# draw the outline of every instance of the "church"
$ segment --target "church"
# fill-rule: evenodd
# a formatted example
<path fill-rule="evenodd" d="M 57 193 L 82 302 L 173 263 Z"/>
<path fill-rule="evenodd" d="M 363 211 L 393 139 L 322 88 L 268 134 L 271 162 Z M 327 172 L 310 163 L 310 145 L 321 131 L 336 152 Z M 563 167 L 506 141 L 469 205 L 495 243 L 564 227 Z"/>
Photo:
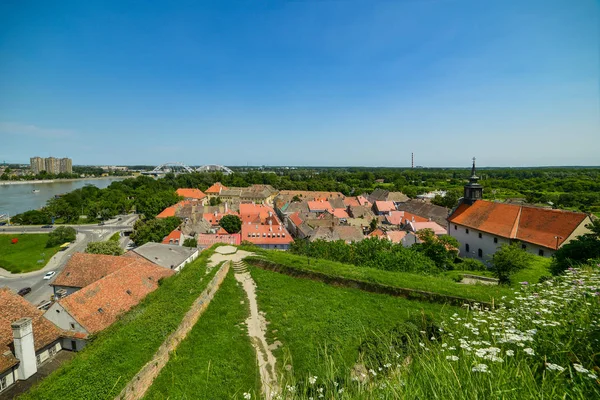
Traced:
<path fill-rule="evenodd" d="M 501 203 L 483 200 L 483 186 L 478 182 L 479 178 L 476 174 L 475 160 L 474 158 L 469 182 L 464 186 L 464 196 L 459 202 L 458 206 L 451 211 L 448 219 L 448 233 L 460 242 L 459 255 L 480 260 L 487 263 L 502 244 L 519 243 L 522 249 L 530 253 L 541 256 L 549 257 L 558 249 L 578 236 L 591 232 L 584 226 L 592 222 L 590 216 L 584 213 L 512 204 Z"/>

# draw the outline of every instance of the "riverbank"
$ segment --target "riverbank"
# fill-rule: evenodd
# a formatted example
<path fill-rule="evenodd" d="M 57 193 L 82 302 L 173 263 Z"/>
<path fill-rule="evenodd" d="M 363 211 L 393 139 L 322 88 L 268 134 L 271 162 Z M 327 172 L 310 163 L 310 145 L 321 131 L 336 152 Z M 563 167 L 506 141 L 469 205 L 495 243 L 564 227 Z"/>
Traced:
<path fill-rule="evenodd" d="M 92 180 L 115 179 L 123 179 L 132 178 L 135 176 L 108 176 L 106 177 L 90 177 L 78 178 L 58 179 L 36 180 L 9 181 L 0 181 L 0 186 L 12 185 L 25 184 L 53 183 L 68 182 L 74 182 L 86 180 Z"/>

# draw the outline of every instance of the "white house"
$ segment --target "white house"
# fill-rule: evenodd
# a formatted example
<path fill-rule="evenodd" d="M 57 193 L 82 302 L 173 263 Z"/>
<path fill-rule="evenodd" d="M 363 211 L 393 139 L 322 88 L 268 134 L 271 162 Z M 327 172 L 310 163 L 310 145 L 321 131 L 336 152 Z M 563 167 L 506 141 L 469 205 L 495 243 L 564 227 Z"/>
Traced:
<path fill-rule="evenodd" d="M 590 231 L 584 226 L 592 222 L 590 217 L 584 213 L 540 208 L 513 204 L 498 203 L 482 200 L 483 187 L 477 183 L 479 178 L 475 175 L 475 162 L 473 162 L 472 173 L 469 183 L 465 186 L 464 197 L 458 206 L 452 212 L 448 218 L 448 233 L 460 242 L 459 256 L 474 258 L 487 262 L 501 245 L 519 242 L 524 250 L 535 255 L 549 257 L 560 247 L 579 236 Z"/>

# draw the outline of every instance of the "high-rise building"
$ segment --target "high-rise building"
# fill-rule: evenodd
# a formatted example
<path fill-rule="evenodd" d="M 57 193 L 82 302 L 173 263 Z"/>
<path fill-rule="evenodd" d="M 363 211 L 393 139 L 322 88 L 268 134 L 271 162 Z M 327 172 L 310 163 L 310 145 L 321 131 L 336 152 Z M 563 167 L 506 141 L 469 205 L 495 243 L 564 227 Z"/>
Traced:
<path fill-rule="evenodd" d="M 52 157 L 50 157 L 45 159 L 45 169 L 48 174 L 52 174 L 56 175 L 60 173 L 60 160 L 56 158 Z"/>
<path fill-rule="evenodd" d="M 72 172 L 72 160 L 69 158 L 64 158 L 60 159 L 60 173 L 66 173 L 71 174 Z"/>
<path fill-rule="evenodd" d="M 42 171 L 45 170 L 45 161 L 43 158 L 39 157 L 33 157 L 31 158 L 30 159 L 30 166 L 33 173 L 37 175 L 38 174 Z"/>

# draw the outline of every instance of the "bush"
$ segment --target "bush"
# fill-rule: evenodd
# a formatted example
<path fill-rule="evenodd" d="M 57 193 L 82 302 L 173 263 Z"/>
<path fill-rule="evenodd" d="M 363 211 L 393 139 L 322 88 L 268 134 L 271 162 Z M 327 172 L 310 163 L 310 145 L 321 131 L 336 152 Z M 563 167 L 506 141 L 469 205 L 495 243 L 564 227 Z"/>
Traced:
<path fill-rule="evenodd" d="M 123 254 L 123 250 L 120 246 L 119 243 L 111 240 L 103 242 L 90 242 L 87 246 L 85 252 L 92 254 L 99 254 L 119 256 Z"/>
<path fill-rule="evenodd" d="M 196 248 L 198 245 L 198 243 L 196 239 L 194 238 L 186 238 L 183 243 L 184 248 L 185 247 Z"/>
<path fill-rule="evenodd" d="M 492 257 L 492 271 L 499 282 L 509 284 L 511 275 L 530 266 L 533 261 L 533 255 L 532 255 L 521 249 L 518 243 L 509 244 L 505 244 L 500 247 Z"/>
<path fill-rule="evenodd" d="M 71 227 L 62 226 L 57 228 L 49 234 L 48 240 L 46 246 L 47 247 L 53 247 L 69 242 L 75 241 L 76 237 L 76 233 L 75 229 Z"/>
<path fill-rule="evenodd" d="M 485 264 L 478 260 L 470 258 L 466 258 L 462 259 L 458 259 L 461 261 L 457 263 L 455 263 L 455 268 L 459 270 L 466 271 L 484 271 L 488 270 L 487 266 Z"/>
<path fill-rule="evenodd" d="M 554 253 L 550 270 L 553 275 L 557 275 L 562 273 L 568 268 L 577 266 L 588 263 L 590 259 L 600 258 L 600 220 L 597 219 L 591 224 L 585 226 L 593 232 L 578 237 L 563 246 Z"/>
<path fill-rule="evenodd" d="M 138 246 L 142 245 L 148 242 L 162 242 L 163 238 L 180 225 L 181 221 L 178 217 L 169 217 L 162 219 L 154 219 L 146 221 L 140 220 L 137 221 L 134 226 L 134 231 L 129 238 Z"/>

